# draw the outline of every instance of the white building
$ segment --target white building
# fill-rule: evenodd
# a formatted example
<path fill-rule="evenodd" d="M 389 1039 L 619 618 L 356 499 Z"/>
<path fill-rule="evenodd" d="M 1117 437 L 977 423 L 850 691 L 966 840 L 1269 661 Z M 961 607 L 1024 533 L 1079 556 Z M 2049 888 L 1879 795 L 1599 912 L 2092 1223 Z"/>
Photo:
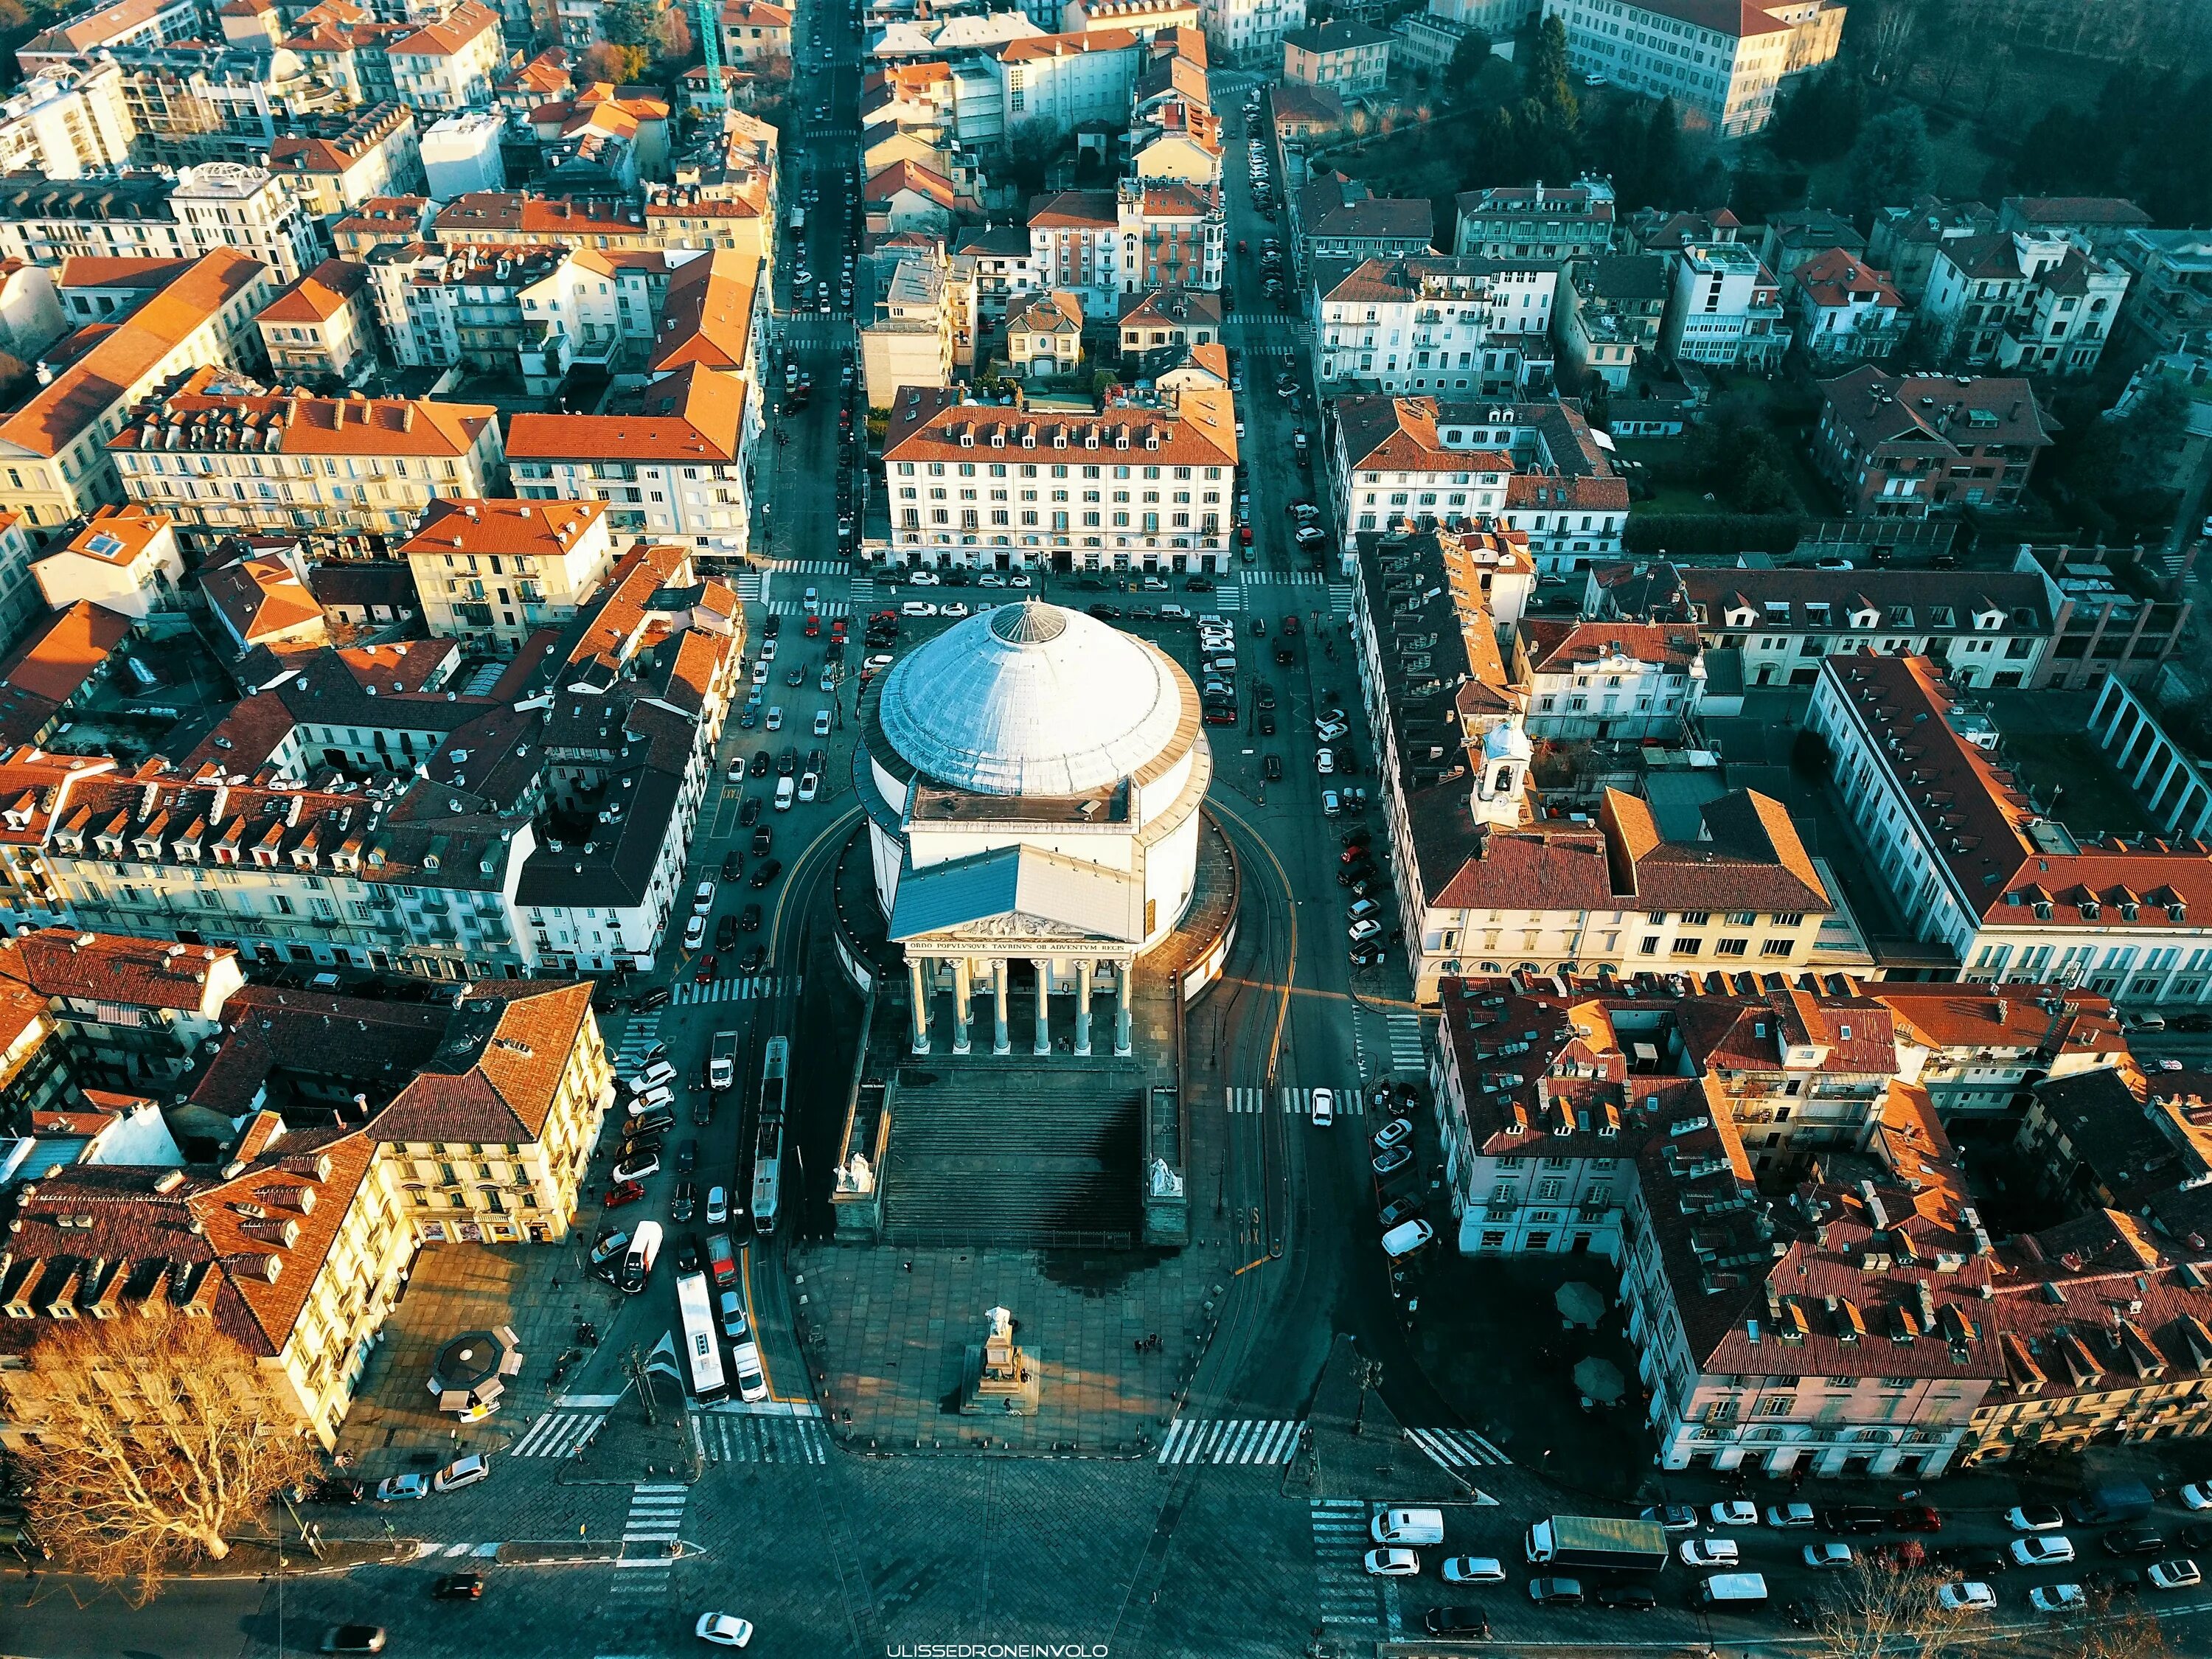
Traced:
<path fill-rule="evenodd" d="M 1019 974 L 1035 1022 L 1031 1053 L 1052 1052 L 1051 994 L 1073 991 L 1073 1052 L 1093 1052 L 1093 994 L 1110 984 L 1116 996 L 1111 1046 L 1121 1055 L 1132 1050 L 1131 982 L 1139 958 L 1173 933 L 1192 900 L 1211 757 L 1195 686 L 1165 651 L 1076 611 L 1027 600 L 968 618 L 900 659 L 866 702 L 855 781 L 867 818 L 877 897 L 908 960 L 913 1051 L 932 1051 L 934 998 L 941 988 L 952 992 L 951 1052 L 969 1053 L 976 994 L 991 992 L 994 1052 L 1012 1052 L 1010 983 Z"/>
<path fill-rule="evenodd" d="M 1839 46 L 1846 7 L 1832 0 L 1744 0 L 1744 3 L 1715 6 L 1700 0 L 1544 0 L 1545 16 L 1559 16 L 1567 28 L 1570 64 L 1578 74 L 1600 76 L 1613 85 L 1655 98 L 1672 96 L 1684 111 L 1701 117 L 1725 137 L 1756 132 L 1771 118 L 1784 81 L 1832 60 Z"/>
<path fill-rule="evenodd" d="M 2016 230 L 1943 242 L 1936 250 L 1921 313 L 1936 352 L 1947 362 L 2018 373 L 2072 376 L 2094 371 L 2110 338 L 2130 279 L 2126 270 L 2114 261 L 2100 259 L 2060 235 Z"/>
<path fill-rule="evenodd" d="M 40 592 L 49 609 L 62 610 L 82 599 L 118 613 L 141 620 L 155 611 L 179 610 L 184 605 L 185 568 L 171 523 L 166 516 L 136 505 L 100 507 L 64 543 L 31 568 Z"/>
<path fill-rule="evenodd" d="M 920 253 L 899 259 L 876 306 L 876 317 L 859 329 L 863 387 L 870 409 L 889 409 L 902 386 L 944 389 L 952 385 L 959 307 L 952 291 L 961 280 L 935 258 Z M 972 291 L 972 277 L 964 280 Z"/>
<path fill-rule="evenodd" d="M 998 84 L 1002 134 L 1029 128 L 1067 134 L 1088 122 L 1116 122 L 1126 117 L 1145 54 L 1142 41 L 1127 30 L 1109 29 L 1087 33 L 1064 33 L 1030 37 L 1006 43 L 987 60 Z M 963 113 L 957 125 L 963 143 L 985 143 L 990 138 Z"/>
<path fill-rule="evenodd" d="M 98 61 L 37 75 L 0 103 L 0 173 L 40 173 L 52 179 L 74 179 L 127 166 L 136 129 L 124 94 L 124 72 L 112 61 Z"/>
<path fill-rule="evenodd" d="M 1316 384 L 1324 394 L 1360 385 L 1387 392 L 1480 396 L 1513 396 L 1528 389 L 1530 374 L 1547 384 L 1552 361 L 1549 337 L 1559 273 L 1556 266 L 1437 256 L 1364 260 L 1349 269 L 1330 261 L 1314 266 Z"/>
<path fill-rule="evenodd" d="M 397 550 L 407 560 L 422 616 L 431 635 L 488 641 L 497 650 L 512 652 L 538 629 L 566 622 L 605 581 L 613 568 L 614 552 L 605 504 L 590 501 L 454 500 L 433 501 L 418 530 Z"/>
<path fill-rule="evenodd" d="M 1765 370 L 1778 365 L 1790 343 L 1778 283 L 1749 248 L 1732 241 L 1686 246 L 1674 258 L 1673 289 L 1662 329 L 1664 350 L 1677 361 Z"/>
<path fill-rule="evenodd" d="M 495 106 L 493 81 L 505 64 L 501 13 L 473 0 L 464 0 L 440 19 L 392 40 L 386 49 L 393 82 L 400 100 L 417 110 L 447 113 L 468 110 L 489 110 Z"/>
<path fill-rule="evenodd" d="M 1279 62 L 1283 36 L 1307 26 L 1305 0 L 1200 0 L 1200 21 L 1212 52 L 1237 63 L 1272 67 Z"/>
<path fill-rule="evenodd" d="M 885 540 L 867 549 L 870 557 L 903 566 L 1036 569 L 1224 571 L 1229 564 L 1237 444 L 1231 394 L 1224 389 L 1195 387 L 1146 396 L 1126 392 L 1101 410 L 1024 410 L 963 402 L 952 392 L 906 392 L 892 407 L 884 447 L 884 491 L 890 520 Z"/>
<path fill-rule="evenodd" d="M 264 167 L 213 162 L 179 169 L 173 179 L 159 173 L 138 173 L 80 183 L 28 181 L 0 188 L 0 257 L 55 265 L 71 257 L 178 258 L 229 249 L 249 254 L 276 271 L 280 283 L 295 280 L 322 258 L 313 216 L 284 183 Z"/>
<path fill-rule="evenodd" d="M 1516 633 L 1511 676 L 1528 695 L 1525 729 L 1533 738 L 1565 740 L 1632 738 L 1680 739 L 1686 720 L 1696 714 L 1706 678 L 1698 631 L 1687 623 L 1669 624 L 1546 620 L 1523 617 Z"/>
<path fill-rule="evenodd" d="M 1831 773 L 1895 905 L 1925 943 L 1947 947 L 1966 980 L 2081 985 L 2124 1006 L 2203 1004 L 2212 989 L 2212 857 L 2198 842 L 2078 837 L 2058 818 L 2038 809 L 2004 762 L 2002 734 L 1990 715 L 1947 687 L 1935 665 L 1923 657 L 1847 656 L 1824 663 L 1807 721 L 1829 744 Z M 2157 781 L 2144 804 L 2154 807 L 2184 767 L 2175 763 Z"/>
<path fill-rule="evenodd" d="M 507 184 L 501 148 L 505 121 L 498 113 L 488 111 L 471 111 L 442 117 L 421 135 L 421 160 L 429 196 L 442 203 L 471 191 L 504 191 Z"/>

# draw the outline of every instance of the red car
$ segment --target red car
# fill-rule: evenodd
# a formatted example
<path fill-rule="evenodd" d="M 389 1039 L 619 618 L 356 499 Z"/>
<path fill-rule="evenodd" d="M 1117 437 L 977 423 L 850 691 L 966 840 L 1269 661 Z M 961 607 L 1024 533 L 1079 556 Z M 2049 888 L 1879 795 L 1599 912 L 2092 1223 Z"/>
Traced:
<path fill-rule="evenodd" d="M 1253 544 L 1253 533 L 1249 524 L 1239 526 L 1239 535 L 1242 544 L 1248 546 Z"/>
<path fill-rule="evenodd" d="M 1301 625 L 1296 614 L 1285 616 L 1281 624 L 1281 632 L 1286 635 L 1297 635 L 1301 630 Z"/>
<path fill-rule="evenodd" d="M 695 975 L 696 984 L 704 985 L 713 983 L 716 977 L 717 960 L 714 952 L 708 952 L 700 957 Z"/>
<path fill-rule="evenodd" d="M 848 629 L 848 618 L 841 616 L 832 620 L 830 632 L 832 640 L 842 640 L 847 636 Z"/>
<path fill-rule="evenodd" d="M 815 637 L 820 634 L 820 622 L 818 617 L 810 613 L 805 619 L 804 632 L 806 637 Z"/>
<path fill-rule="evenodd" d="M 605 1200 L 605 1207 L 611 1210 L 641 1200 L 645 1196 L 646 1189 L 641 1182 L 634 1180 L 622 1182 L 611 1187 Z"/>

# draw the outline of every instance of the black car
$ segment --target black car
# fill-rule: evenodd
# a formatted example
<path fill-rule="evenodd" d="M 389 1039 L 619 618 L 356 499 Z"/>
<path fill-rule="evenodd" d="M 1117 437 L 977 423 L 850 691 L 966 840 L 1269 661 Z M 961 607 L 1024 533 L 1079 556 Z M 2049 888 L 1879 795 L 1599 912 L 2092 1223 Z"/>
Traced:
<path fill-rule="evenodd" d="M 1271 711 L 1263 711 L 1259 714 L 1258 724 L 1259 733 L 1263 736 L 1273 736 L 1277 729 L 1275 716 Z"/>
<path fill-rule="evenodd" d="M 1276 704 L 1276 693 L 1272 684 L 1263 682 L 1256 686 L 1255 695 L 1256 706 L 1262 710 L 1273 709 Z"/>
<path fill-rule="evenodd" d="M 386 1633 L 383 1627 L 356 1624 L 330 1626 L 322 1638 L 319 1650 L 325 1654 L 372 1654 L 382 1652 L 386 1645 Z"/>
<path fill-rule="evenodd" d="M 795 689 L 803 685 L 806 678 L 806 672 L 805 666 L 799 663 L 794 661 L 786 673 L 787 685 Z"/>
<path fill-rule="evenodd" d="M 1395 1199 L 1382 1207 L 1378 1213 L 1378 1224 L 1386 1232 L 1410 1219 L 1415 1218 L 1423 1213 L 1423 1206 L 1417 1197 L 1407 1196 Z"/>
<path fill-rule="evenodd" d="M 1821 1530 L 1835 1534 L 1862 1534 L 1880 1532 L 1886 1520 L 1882 1510 L 1870 1505 L 1850 1505 L 1821 1510 L 1817 1515 L 1817 1522 Z"/>
<path fill-rule="evenodd" d="M 2212 1549 L 2212 1522 L 2194 1522 L 2183 1526 L 2179 1534 L 2183 1544 L 2188 1548 L 2201 1552 Z"/>
<path fill-rule="evenodd" d="M 685 1237 L 679 1243 L 675 1258 L 677 1273 L 680 1275 L 688 1275 L 699 1273 L 701 1266 L 701 1252 L 696 1238 Z"/>
<path fill-rule="evenodd" d="M 2142 1576 L 2132 1567 L 2094 1571 L 2084 1575 L 2081 1581 L 2084 1590 L 2091 1596 L 2106 1601 L 2138 1596 L 2142 1586 Z"/>
<path fill-rule="evenodd" d="M 740 812 L 740 825 L 746 827 L 751 827 L 757 823 L 763 810 L 761 796 L 752 795 L 745 799 Z"/>
<path fill-rule="evenodd" d="M 772 613 L 765 618 L 763 629 L 763 636 L 768 639 L 776 639 L 780 635 L 781 625 L 781 617 Z"/>
<path fill-rule="evenodd" d="M 368 1491 L 367 1482 L 351 1477 L 331 1476 L 318 1481 L 308 1492 L 307 1501 L 319 1504 L 353 1504 L 363 1501 Z"/>
<path fill-rule="evenodd" d="M 1489 1625 L 1486 1615 L 1477 1608 L 1455 1606 L 1429 1608 L 1424 1617 L 1425 1628 L 1431 1636 L 1480 1638 L 1489 1636 Z"/>
<path fill-rule="evenodd" d="M 2009 1556 L 2003 1551 L 1989 1546 L 1960 1545 L 1932 1553 L 1930 1559 L 1968 1574 L 2002 1573 L 2010 1565 Z"/>
<path fill-rule="evenodd" d="M 649 988 L 639 995 L 633 1006 L 638 1011 L 642 1012 L 658 1009 L 667 1005 L 671 994 L 668 987 L 659 986 Z"/>
<path fill-rule="evenodd" d="M 1121 619 L 1123 613 L 1118 607 L 1105 603 L 1096 603 L 1088 607 L 1088 614 L 1099 620 L 1117 621 Z"/>
<path fill-rule="evenodd" d="M 1340 869 L 1336 878 L 1340 886 L 1349 887 L 1355 882 L 1370 879 L 1378 872 L 1371 861 L 1364 860 L 1358 863 Z"/>
<path fill-rule="evenodd" d="M 737 880 L 742 872 L 742 854 L 737 848 L 732 848 L 726 853 L 720 869 L 720 878 L 726 882 Z"/>
<path fill-rule="evenodd" d="M 747 975 L 757 975 L 766 966 L 769 957 L 769 953 L 765 944 L 756 943 L 738 962 L 738 973 Z"/>
<path fill-rule="evenodd" d="M 1296 660 L 1295 649 L 1287 644 L 1279 644 L 1274 653 L 1274 660 L 1278 665 L 1287 666 L 1293 665 Z"/>
<path fill-rule="evenodd" d="M 763 889 L 773 882 L 781 874 L 781 866 L 780 860 L 771 858 L 767 860 L 757 867 L 751 878 L 750 884 L 756 889 Z"/>
<path fill-rule="evenodd" d="M 680 1223 L 690 1221 L 696 1211 L 696 1182 L 688 1180 L 678 1182 L 672 1202 L 671 1220 Z"/>
<path fill-rule="evenodd" d="M 1279 781 L 1283 775 L 1283 764 L 1279 757 L 1271 754 L 1262 757 L 1263 774 L 1267 781 Z"/>
<path fill-rule="evenodd" d="M 678 1174 L 687 1176 L 692 1174 L 696 1167 L 698 1152 L 696 1141 L 686 1140 L 678 1149 L 676 1160 L 676 1167 Z"/>
<path fill-rule="evenodd" d="M 788 777 L 793 775 L 797 769 L 798 756 L 795 749 L 787 747 L 776 757 L 775 770 L 779 776 Z"/>
<path fill-rule="evenodd" d="M 1382 947 L 1370 941 L 1352 947 L 1348 954 L 1352 966 L 1364 968 L 1379 965 L 1384 959 L 1385 952 Z"/>
<path fill-rule="evenodd" d="M 763 919 L 763 910 L 760 902 L 752 902 L 745 906 L 738 922 L 738 927 L 745 933 L 755 933 L 760 930 Z"/>
<path fill-rule="evenodd" d="M 715 947 L 717 951 L 726 951 L 736 945 L 738 929 L 738 918 L 726 914 L 716 923 Z"/>
<path fill-rule="evenodd" d="M 1649 1586 L 1635 1583 L 1607 1583 L 1598 1585 L 1592 1597 L 1600 1607 L 1622 1610 L 1650 1610 L 1657 1606 L 1657 1596 Z"/>
<path fill-rule="evenodd" d="M 1370 845 L 1372 839 L 1372 831 L 1364 825 L 1349 829 L 1340 836 L 1340 847 L 1346 849 Z"/>
<path fill-rule="evenodd" d="M 1201 574 L 1190 577 L 1185 583 L 1185 591 L 1192 592 L 1209 592 L 1214 591 L 1215 584 L 1211 579 Z"/>
<path fill-rule="evenodd" d="M 2159 1554 L 2166 1548 L 2167 1541 L 2164 1534 L 2154 1527 L 2124 1528 L 2104 1534 L 2100 1542 L 2106 1552 L 2115 1556 Z"/>
<path fill-rule="evenodd" d="M 476 1601 L 481 1599 L 486 1585 L 483 1575 L 472 1573 L 453 1573 L 441 1576 L 435 1582 L 433 1591 L 434 1599 Z"/>
<path fill-rule="evenodd" d="M 757 858 L 763 857 L 768 854 L 772 846 L 772 829 L 767 826 L 762 826 L 756 829 L 751 839 L 750 848 L 752 855 Z"/>
<path fill-rule="evenodd" d="M 766 749 L 756 752 L 748 766 L 749 775 L 757 778 L 767 776 L 773 764 L 772 757 Z"/>

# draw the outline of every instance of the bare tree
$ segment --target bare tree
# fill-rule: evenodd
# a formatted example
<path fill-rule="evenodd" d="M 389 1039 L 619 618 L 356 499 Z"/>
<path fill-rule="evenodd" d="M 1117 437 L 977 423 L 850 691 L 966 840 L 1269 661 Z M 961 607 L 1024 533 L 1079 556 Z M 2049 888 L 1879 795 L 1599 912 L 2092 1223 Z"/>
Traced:
<path fill-rule="evenodd" d="M 1908 61 L 1911 42 L 1917 32 L 1921 20 L 1918 9 L 1900 0 L 1885 0 L 1875 11 L 1870 25 L 1861 39 L 1871 78 L 1885 82 L 1895 70 Z"/>
<path fill-rule="evenodd" d="M 2057 1643 L 2051 1650 L 2057 1659 L 2174 1659 L 2174 1650 L 2156 1620 L 2140 1611 L 2119 1612 L 2100 1600 L 2100 1604 L 2071 1620 L 2057 1634 Z"/>
<path fill-rule="evenodd" d="M 23 1370 L 0 1373 L 0 1394 L 12 1419 L 37 1438 L 25 1461 L 30 1478 L 28 1509 L 39 1536 L 56 1555 L 104 1582 L 131 1584 L 141 1601 L 156 1594 L 164 1569 L 177 1561 L 228 1555 L 230 1533 L 252 1523 L 279 1490 L 307 1478 L 317 1467 L 317 1449 L 300 1417 L 242 1346 L 208 1320 L 163 1312 L 61 1324 L 29 1352 Z"/>
<path fill-rule="evenodd" d="M 1859 1551 L 1848 1570 L 1836 1575 L 1815 1621 L 1814 1659 L 1932 1659 L 1960 1629 L 1962 1617 L 1942 1607 L 1938 1595 L 1948 1578 L 1921 1568 L 1893 1568 L 1868 1552 Z"/>

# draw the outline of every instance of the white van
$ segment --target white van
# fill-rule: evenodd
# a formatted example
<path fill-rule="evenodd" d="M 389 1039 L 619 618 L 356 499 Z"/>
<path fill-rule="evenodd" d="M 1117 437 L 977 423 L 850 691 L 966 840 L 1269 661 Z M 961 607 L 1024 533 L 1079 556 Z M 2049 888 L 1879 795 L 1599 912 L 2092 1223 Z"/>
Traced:
<path fill-rule="evenodd" d="M 662 1240 L 662 1229 L 658 1222 L 646 1221 L 638 1226 L 624 1260 L 620 1277 L 620 1287 L 624 1292 L 634 1294 L 643 1289 L 655 1264 Z"/>
<path fill-rule="evenodd" d="M 1443 1517 L 1440 1508 L 1389 1508 L 1372 1520 L 1370 1530 L 1374 1541 L 1382 1545 L 1414 1547 L 1442 1545 L 1444 1537 Z"/>
<path fill-rule="evenodd" d="M 1762 1575 L 1755 1573 L 1718 1574 L 1705 1579 L 1698 1585 L 1694 1603 L 1699 1607 L 1759 1604 L 1768 1600 L 1768 1590 Z"/>
<path fill-rule="evenodd" d="M 1434 1238 L 1433 1230 L 1425 1220 L 1417 1218 L 1401 1223 L 1385 1234 L 1382 1242 L 1387 1255 L 1394 1260 L 1410 1255 L 1426 1247 Z"/>
<path fill-rule="evenodd" d="M 774 801 L 774 811 L 783 811 L 790 810 L 795 799 L 797 787 L 793 778 L 787 775 L 778 779 Z"/>

